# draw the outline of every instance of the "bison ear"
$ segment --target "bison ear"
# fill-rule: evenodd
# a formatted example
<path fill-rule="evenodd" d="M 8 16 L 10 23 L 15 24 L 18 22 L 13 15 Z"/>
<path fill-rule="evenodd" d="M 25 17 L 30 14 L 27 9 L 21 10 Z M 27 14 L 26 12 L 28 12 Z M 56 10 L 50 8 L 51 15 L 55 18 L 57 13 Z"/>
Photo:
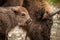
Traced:
<path fill-rule="evenodd" d="M 18 11 L 14 10 L 13 11 L 17 16 L 19 14 Z"/>
<path fill-rule="evenodd" d="M 7 8 L 11 9 L 17 16 L 19 13 L 20 6 L 15 6 L 17 7 L 9 7 Z"/>
<path fill-rule="evenodd" d="M 12 10 L 17 16 L 19 13 L 19 9 L 12 8 Z"/>

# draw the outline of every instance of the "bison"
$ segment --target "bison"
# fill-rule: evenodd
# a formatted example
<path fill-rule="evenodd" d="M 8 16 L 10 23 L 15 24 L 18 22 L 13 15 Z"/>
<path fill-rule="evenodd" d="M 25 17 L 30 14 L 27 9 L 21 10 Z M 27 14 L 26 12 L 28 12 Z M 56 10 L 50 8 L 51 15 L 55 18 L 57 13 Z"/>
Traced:
<path fill-rule="evenodd" d="M 28 26 L 27 24 L 28 27 L 27 32 L 27 36 L 32 40 L 50 40 L 50 36 L 51 32 L 50 34 L 52 24 L 53 24 L 52 18 L 48 16 L 50 15 L 44 12 L 46 11 L 43 9 L 39 9 L 36 13 L 35 15 L 34 13 L 34 15 L 36 19 L 31 21 L 32 22 L 27 22 Z M 46 16 L 47 16 L 47 17 L 46 18 Z"/>
<path fill-rule="evenodd" d="M 36 19 L 31 21 L 25 22 L 28 24 L 27 27 L 28 25 L 27 30 L 27 34 L 26 38 L 27 36 L 32 40 L 50 40 L 51 30 L 51 28 L 53 24 L 53 20 L 52 19 L 55 14 L 60 13 L 60 9 L 57 9 L 50 13 L 46 12 L 44 8 L 39 9 L 36 13 L 35 16 Z"/>
<path fill-rule="evenodd" d="M 51 34 L 50 31 L 51 33 L 51 28 L 53 24 L 53 19 L 52 21 L 53 16 L 51 14 L 53 9 L 51 9 L 50 5 L 44 0 L 24 0 L 23 6 L 27 9 L 29 13 L 31 18 L 32 18 L 32 22 L 28 23 L 30 22 L 26 23 L 28 24 L 27 35 L 31 40 L 50 40 L 50 36 Z"/>
<path fill-rule="evenodd" d="M 27 9 L 29 13 L 31 18 L 32 18 L 32 21 L 30 25 L 30 23 L 28 24 L 29 28 L 27 34 L 28 37 L 32 40 L 50 40 L 50 34 L 52 33 L 50 33 L 53 22 L 52 17 L 49 17 L 50 14 L 49 13 L 51 12 L 49 8 L 50 8 L 47 4 L 47 2 L 46 4 L 44 0 L 24 0 L 24 2 L 23 6 Z"/>
<path fill-rule="evenodd" d="M 0 0 L 0 6 L 22 6 L 23 5 L 23 1 L 25 0 Z"/>
<path fill-rule="evenodd" d="M 8 40 L 8 36 L 7 36 L 9 31 L 15 27 L 15 26 L 24 25 L 26 21 L 31 19 L 29 15 L 28 16 L 28 12 L 24 7 L 18 6 L 14 7 L 0 7 L 0 40 Z"/>

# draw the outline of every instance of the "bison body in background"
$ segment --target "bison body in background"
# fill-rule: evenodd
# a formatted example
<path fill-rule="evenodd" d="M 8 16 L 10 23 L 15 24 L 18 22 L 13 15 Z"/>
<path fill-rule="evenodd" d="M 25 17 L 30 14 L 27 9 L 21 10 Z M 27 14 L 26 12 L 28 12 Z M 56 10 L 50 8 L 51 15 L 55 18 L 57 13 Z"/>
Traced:
<path fill-rule="evenodd" d="M 39 9 L 41 10 L 38 10 L 36 14 L 33 14 L 37 17 L 36 18 L 35 20 L 31 20 L 33 21 L 29 23 L 28 21 L 27 25 L 28 23 L 28 27 L 27 36 L 32 40 L 50 40 L 50 38 L 51 32 L 50 34 L 51 30 L 51 27 L 53 23 L 52 18 L 48 16 L 51 16 L 43 11 L 45 10 Z M 40 11 L 41 11 L 41 12 L 40 13 Z M 42 14 L 41 15 L 41 13 L 42 13 Z"/>
<path fill-rule="evenodd" d="M 16 26 L 23 25 L 24 25 L 25 22 L 30 19 L 29 14 L 28 16 L 28 12 L 24 7 L 18 6 L 14 7 L 0 7 L 0 40 L 8 40 L 7 36 L 8 38 L 7 34 L 8 36 L 8 32 Z"/>
<path fill-rule="evenodd" d="M 46 11 L 49 13 L 52 12 L 53 9 L 51 7 L 45 0 L 24 0 L 23 5 L 28 11 L 30 15 L 30 16 L 34 21 L 36 19 L 34 15 L 38 13 L 35 12 L 37 11 L 41 8 L 43 7 L 45 10 Z"/>
<path fill-rule="evenodd" d="M 22 6 L 23 5 L 23 1 L 25 0 L 0 0 L 0 6 Z"/>
<path fill-rule="evenodd" d="M 32 22 L 28 24 L 29 28 L 28 29 L 27 36 L 32 40 L 50 40 L 50 36 L 51 34 L 50 31 L 51 33 L 51 29 L 53 22 L 52 17 L 49 17 L 50 14 L 49 14 L 51 11 L 51 9 L 49 5 L 43 0 L 24 0 L 24 2 L 23 6 L 27 9 L 29 13 L 31 18 L 32 18 Z"/>

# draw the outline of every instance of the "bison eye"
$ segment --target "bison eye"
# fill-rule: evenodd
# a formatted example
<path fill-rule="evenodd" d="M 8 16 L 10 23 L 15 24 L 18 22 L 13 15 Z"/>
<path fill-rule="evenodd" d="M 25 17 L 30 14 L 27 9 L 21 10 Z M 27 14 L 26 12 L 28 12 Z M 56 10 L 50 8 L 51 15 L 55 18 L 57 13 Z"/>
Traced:
<path fill-rule="evenodd" d="M 21 15 L 22 16 L 26 16 L 23 12 Z"/>

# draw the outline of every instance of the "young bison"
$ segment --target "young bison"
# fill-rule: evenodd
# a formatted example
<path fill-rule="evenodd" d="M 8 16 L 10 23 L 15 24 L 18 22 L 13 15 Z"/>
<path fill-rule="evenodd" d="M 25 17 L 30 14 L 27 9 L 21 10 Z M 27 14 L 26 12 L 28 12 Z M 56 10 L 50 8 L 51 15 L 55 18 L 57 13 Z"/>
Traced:
<path fill-rule="evenodd" d="M 30 19 L 29 14 L 28 16 L 28 12 L 24 7 L 18 6 L 16 7 L 7 7 L 3 8 L 5 7 L 0 7 L 0 40 L 8 40 L 7 36 L 8 38 L 7 34 L 8 36 L 8 32 L 16 26 L 23 25 L 24 25 L 25 22 Z M 21 21 L 22 21 L 22 22 L 21 23 Z"/>

